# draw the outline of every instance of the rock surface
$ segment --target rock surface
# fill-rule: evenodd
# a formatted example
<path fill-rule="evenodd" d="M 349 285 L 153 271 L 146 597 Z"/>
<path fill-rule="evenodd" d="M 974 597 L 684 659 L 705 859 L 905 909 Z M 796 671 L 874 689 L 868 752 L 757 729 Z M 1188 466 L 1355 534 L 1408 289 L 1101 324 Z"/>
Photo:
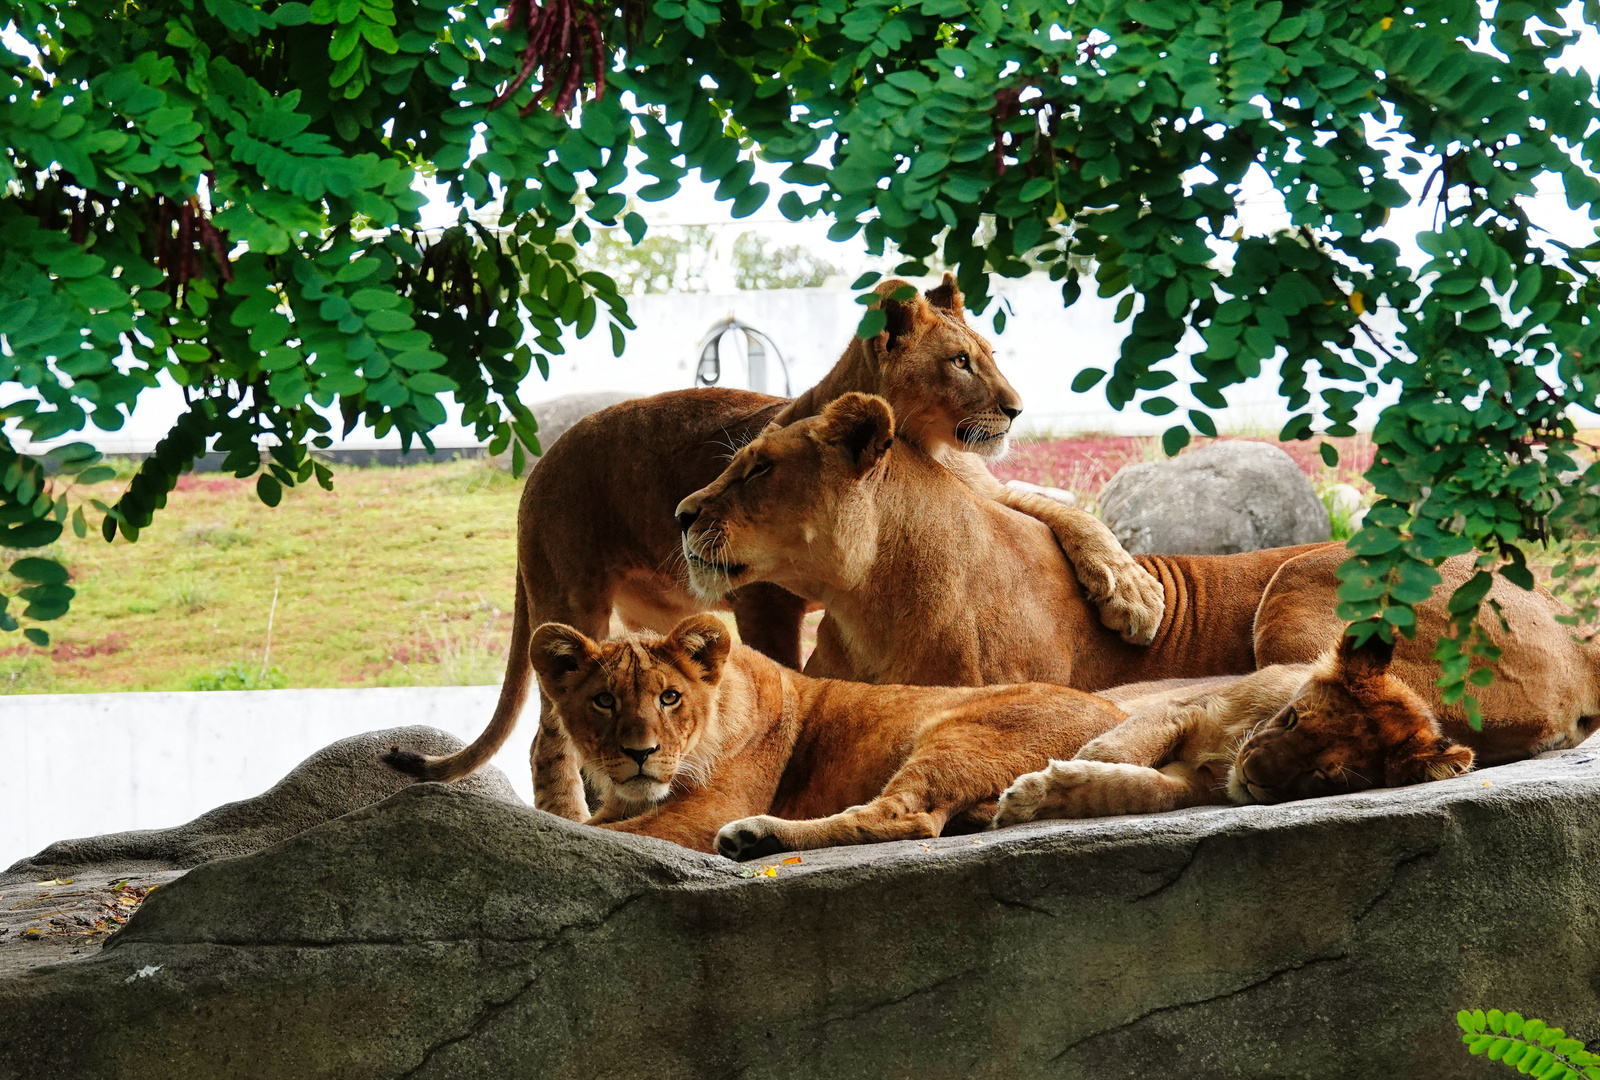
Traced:
<path fill-rule="evenodd" d="M 1326 541 L 1331 537 L 1328 513 L 1307 478 L 1287 453 L 1271 444 L 1238 440 L 1216 442 L 1163 462 L 1126 465 L 1103 486 L 1098 498 L 1101 518 L 1130 553 L 1215 555 Z"/>
<path fill-rule="evenodd" d="M 428 726 L 412 726 L 365 733 L 333 743 L 307 758 L 270 789 L 258 796 L 218 807 L 183 825 L 164 829 L 132 831 L 53 843 L 35 856 L 18 861 L 0 875 L 0 886 L 65 876 L 119 876 L 193 867 L 211 859 L 254 852 L 356 809 L 381 800 L 410 785 L 412 781 L 377 760 L 391 745 L 401 745 L 429 754 L 447 754 L 465 745 L 458 738 Z M 456 786 L 485 796 L 523 805 L 502 773 L 490 766 L 458 782 Z"/>
<path fill-rule="evenodd" d="M 1027 825 L 999 833 L 810 853 L 767 874 L 647 839 L 598 832 L 530 809 L 437 785 L 419 785 L 252 855 L 207 863 L 158 891 L 97 956 L 0 980 L 0 1076 L 56 1077 L 714 1077 L 1405 1077 L 1422 1080 L 1503 1075 L 1503 1066 L 1468 1057 L 1453 1030 L 1457 1008 L 1498 1005 L 1563 1023 L 1577 1037 L 1600 1036 L 1600 754 L 1582 749 L 1418 787 L 1271 807 L 1205 808 L 1154 817 Z"/>

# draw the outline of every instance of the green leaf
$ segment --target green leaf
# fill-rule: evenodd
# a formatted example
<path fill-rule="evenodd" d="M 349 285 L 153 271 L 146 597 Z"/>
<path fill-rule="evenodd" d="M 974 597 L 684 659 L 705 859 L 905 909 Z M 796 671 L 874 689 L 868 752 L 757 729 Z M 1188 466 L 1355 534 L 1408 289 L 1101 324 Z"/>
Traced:
<path fill-rule="evenodd" d="M 1190 442 L 1190 434 L 1186 427 L 1180 425 L 1167 428 L 1162 437 L 1162 448 L 1167 457 L 1175 457 Z"/>
<path fill-rule="evenodd" d="M 23 632 L 25 638 L 37 647 L 44 648 L 49 646 L 51 640 L 49 634 L 43 630 L 38 628 L 27 628 Z"/>
<path fill-rule="evenodd" d="M 850 288 L 854 291 L 865 289 L 874 284 L 881 279 L 882 275 L 874 271 L 869 271 L 862 274 L 851 284 Z"/>
<path fill-rule="evenodd" d="M 1084 368 L 1074 377 L 1071 384 L 1072 392 L 1083 393 L 1091 389 L 1105 378 L 1106 372 L 1097 368 Z"/>
<path fill-rule="evenodd" d="M 872 308 L 865 312 L 858 325 L 856 332 L 857 337 L 864 340 L 874 338 L 885 329 L 887 322 L 886 313 L 880 308 Z"/>
<path fill-rule="evenodd" d="M 66 583 L 69 578 L 67 569 L 54 560 L 35 557 L 28 557 L 14 561 L 8 569 L 11 574 L 20 579 L 41 584 L 57 585 Z"/>
<path fill-rule="evenodd" d="M 260 501 L 269 507 L 275 507 L 280 504 L 282 497 L 282 487 L 278 480 L 269 474 L 263 473 L 258 477 L 256 488 Z"/>
<path fill-rule="evenodd" d="M 1339 463 L 1340 457 L 1338 449 L 1332 443 L 1324 442 L 1319 445 L 1319 452 L 1324 464 L 1331 468 L 1336 468 Z"/>

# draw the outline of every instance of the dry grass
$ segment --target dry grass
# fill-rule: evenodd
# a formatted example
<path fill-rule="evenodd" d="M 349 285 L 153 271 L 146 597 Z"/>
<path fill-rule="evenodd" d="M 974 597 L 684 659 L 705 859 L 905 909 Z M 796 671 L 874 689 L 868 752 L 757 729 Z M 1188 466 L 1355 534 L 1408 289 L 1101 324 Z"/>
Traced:
<path fill-rule="evenodd" d="M 348 469 L 337 472 L 334 492 L 295 488 L 276 510 L 259 504 L 252 483 L 214 474 L 184 477 L 153 525 L 136 544 L 67 537 L 56 549 L 70 567 L 78 596 L 68 617 L 50 625 L 52 649 L 37 651 L 17 634 L 0 635 L 0 693 L 186 689 L 191 686 L 248 684 L 314 687 L 498 683 L 503 668 L 513 598 L 515 513 L 521 483 L 478 460 L 450 464 L 393 469 Z M 126 480 L 106 482 L 95 495 L 109 502 Z M 270 658 L 265 656 L 269 614 L 273 620 Z"/>

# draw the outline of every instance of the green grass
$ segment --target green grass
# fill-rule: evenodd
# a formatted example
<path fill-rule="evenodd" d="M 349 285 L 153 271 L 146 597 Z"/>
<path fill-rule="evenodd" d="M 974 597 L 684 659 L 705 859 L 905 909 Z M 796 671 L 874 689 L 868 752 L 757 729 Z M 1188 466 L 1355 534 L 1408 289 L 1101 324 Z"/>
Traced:
<path fill-rule="evenodd" d="M 520 483 L 481 459 L 426 466 L 340 470 L 331 494 L 313 486 L 288 491 L 278 509 L 267 508 L 255 497 L 253 481 L 216 474 L 187 475 L 137 544 L 68 537 L 50 549 L 69 566 L 78 595 L 68 616 L 46 626 L 53 637 L 50 649 L 37 650 L 16 633 L 0 635 L 0 693 L 478 684 L 496 684 L 502 674 L 511 618 L 515 562 L 514 532 Z M 127 474 L 82 494 L 111 502 L 126 484 Z M 6 551 L 3 566 L 21 554 Z"/>

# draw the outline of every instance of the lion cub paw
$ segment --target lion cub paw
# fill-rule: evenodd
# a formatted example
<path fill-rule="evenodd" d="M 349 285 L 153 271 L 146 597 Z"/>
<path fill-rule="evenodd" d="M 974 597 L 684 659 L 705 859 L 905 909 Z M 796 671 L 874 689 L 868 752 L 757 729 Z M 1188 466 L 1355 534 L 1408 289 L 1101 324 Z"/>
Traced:
<path fill-rule="evenodd" d="M 1112 788 L 1125 766 L 1075 759 L 1068 761 L 1052 761 L 1046 769 L 1021 776 L 1000 795 L 994 823 L 996 828 L 1029 821 L 1097 817 L 1124 812 L 1117 808 Z"/>
<path fill-rule="evenodd" d="M 715 846 L 718 853 L 730 859 L 741 862 L 773 855 L 789 849 L 777 836 L 777 829 L 782 825 L 782 820 L 765 815 L 760 815 L 729 822 L 719 830 L 715 839 Z"/>

